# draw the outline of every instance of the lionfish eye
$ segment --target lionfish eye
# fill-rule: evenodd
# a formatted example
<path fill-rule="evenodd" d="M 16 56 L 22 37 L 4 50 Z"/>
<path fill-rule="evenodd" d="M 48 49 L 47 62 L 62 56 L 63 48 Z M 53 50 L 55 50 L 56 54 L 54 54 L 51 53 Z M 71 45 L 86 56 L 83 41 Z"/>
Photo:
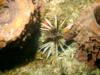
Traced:
<path fill-rule="evenodd" d="M 94 9 L 94 14 L 96 21 L 98 24 L 99 26 L 100 24 L 100 6 L 97 6 L 95 10 Z"/>

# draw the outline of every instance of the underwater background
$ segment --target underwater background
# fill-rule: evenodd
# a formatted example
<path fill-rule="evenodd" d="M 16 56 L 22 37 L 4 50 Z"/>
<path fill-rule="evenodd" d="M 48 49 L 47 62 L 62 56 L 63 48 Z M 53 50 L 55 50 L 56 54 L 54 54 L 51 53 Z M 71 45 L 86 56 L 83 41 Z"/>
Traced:
<path fill-rule="evenodd" d="M 76 59 L 74 54 L 75 54 L 77 50 L 76 46 L 76 42 L 73 40 L 67 40 L 66 42 L 67 36 L 66 38 L 65 33 L 69 32 L 72 26 L 76 21 L 76 19 L 81 15 L 79 14 L 89 6 L 95 2 L 95 0 L 32 0 L 35 8 L 34 12 L 31 16 L 31 18 L 29 22 L 26 26 L 25 29 L 17 40 L 13 42 L 9 42 L 5 48 L 0 49 L 0 75 L 100 75 L 100 71 L 99 68 L 92 69 L 92 70 L 83 62 L 81 62 Z"/>

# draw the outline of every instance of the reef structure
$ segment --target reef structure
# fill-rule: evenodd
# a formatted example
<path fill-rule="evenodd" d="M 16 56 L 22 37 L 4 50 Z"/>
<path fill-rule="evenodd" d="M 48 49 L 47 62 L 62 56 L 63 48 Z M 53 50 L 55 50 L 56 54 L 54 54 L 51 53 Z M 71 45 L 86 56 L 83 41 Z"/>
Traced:
<path fill-rule="evenodd" d="M 85 9 L 85 11 L 83 11 L 79 17 L 75 22 L 75 23 L 72 28 L 70 32 L 69 33 L 65 35 L 67 41 L 68 40 L 73 38 L 77 43 L 77 51 L 75 55 L 76 58 L 80 61 L 84 61 L 88 66 L 92 68 L 97 67 L 99 67 L 100 69 L 100 3 L 94 2 L 96 3 L 91 4 L 88 8 Z"/>
<path fill-rule="evenodd" d="M 29 21 L 30 19 L 31 13 L 33 13 L 34 9 L 34 4 L 33 6 L 32 0 L 0 0 L 0 48 L 1 48 L 5 47 L 7 43 L 11 41 L 15 41 L 19 36 L 20 38 L 20 35 L 24 29 L 26 25 Z"/>

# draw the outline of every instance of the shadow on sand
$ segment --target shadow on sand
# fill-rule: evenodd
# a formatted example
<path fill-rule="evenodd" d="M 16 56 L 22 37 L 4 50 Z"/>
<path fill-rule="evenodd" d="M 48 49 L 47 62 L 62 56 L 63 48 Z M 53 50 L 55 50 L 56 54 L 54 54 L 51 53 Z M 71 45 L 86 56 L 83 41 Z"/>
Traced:
<path fill-rule="evenodd" d="M 37 50 L 38 46 L 38 41 L 40 34 L 40 23 L 41 23 L 40 19 L 41 15 L 40 17 L 40 13 L 39 11 L 35 11 L 34 14 L 31 15 L 34 16 L 33 18 L 35 17 L 37 19 L 36 22 L 32 22 L 34 21 L 32 20 L 31 19 L 28 25 L 26 25 L 26 27 L 22 34 L 21 33 L 21 37 L 16 40 L 16 41 L 9 43 L 8 44 L 5 48 L 1 49 L 0 50 L 0 70 L 5 71 L 3 70 L 8 70 L 13 68 L 21 66 L 26 64 L 29 63 L 29 62 L 34 60 L 35 54 Z"/>

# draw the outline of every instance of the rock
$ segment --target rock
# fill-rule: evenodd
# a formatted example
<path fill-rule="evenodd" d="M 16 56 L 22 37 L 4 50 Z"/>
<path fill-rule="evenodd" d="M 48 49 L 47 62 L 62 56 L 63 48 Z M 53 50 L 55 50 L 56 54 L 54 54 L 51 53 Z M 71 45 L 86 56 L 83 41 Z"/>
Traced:
<path fill-rule="evenodd" d="M 27 25 L 30 19 L 31 13 L 35 12 L 34 11 L 34 6 L 32 2 L 32 0 L 0 0 L 0 48 L 5 47 L 8 42 L 11 41 L 15 41 L 19 36 L 20 38 L 20 35 L 24 29 L 26 25 L 26 23 Z"/>
<path fill-rule="evenodd" d="M 83 11 L 82 12 L 78 19 L 76 20 L 70 32 L 66 34 L 67 40 L 74 39 L 75 42 L 76 40 L 77 45 L 77 49 L 78 49 L 75 55 L 78 60 L 80 61 L 80 60 L 85 62 L 88 66 L 92 68 L 96 66 L 99 67 L 100 67 L 100 65 L 97 64 L 100 63 L 100 60 L 97 59 L 100 59 L 100 52 L 99 54 L 100 50 L 100 3 L 94 2 L 96 3 L 94 3 L 87 8 Z"/>

